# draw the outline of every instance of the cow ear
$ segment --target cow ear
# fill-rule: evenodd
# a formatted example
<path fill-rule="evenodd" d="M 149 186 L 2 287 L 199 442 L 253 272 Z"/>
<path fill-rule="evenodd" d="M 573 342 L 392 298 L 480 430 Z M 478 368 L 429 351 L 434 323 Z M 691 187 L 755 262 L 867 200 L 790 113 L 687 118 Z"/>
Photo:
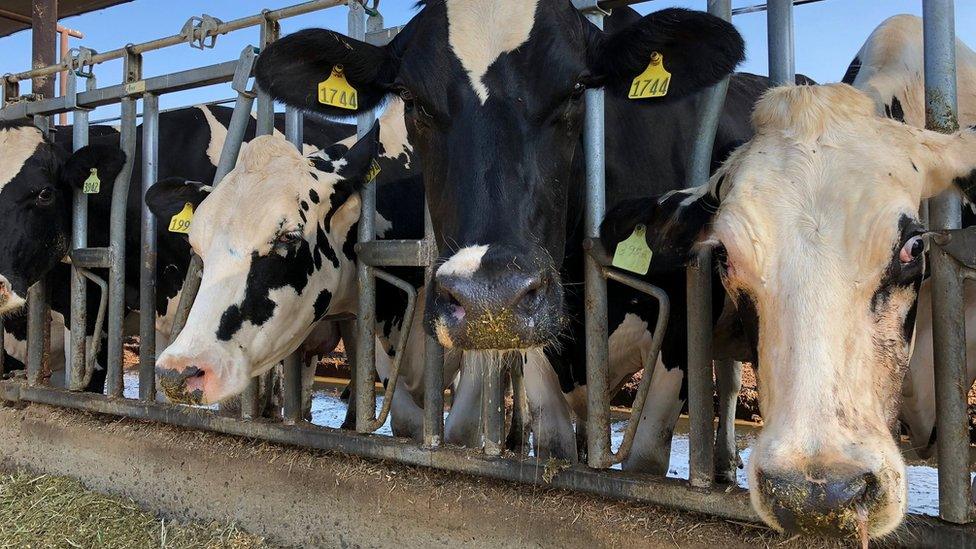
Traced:
<path fill-rule="evenodd" d="M 125 164 L 126 157 L 125 153 L 117 147 L 104 145 L 88 145 L 74 152 L 65 163 L 61 170 L 61 182 L 76 188 L 81 188 L 86 180 L 92 175 L 92 169 L 97 170 L 99 180 L 108 184 L 113 183 Z"/>
<path fill-rule="evenodd" d="M 351 186 L 352 191 L 357 191 L 376 177 L 378 166 L 377 159 L 380 153 L 380 124 L 377 120 L 370 130 L 355 143 L 342 157 L 342 161 L 335 163 L 338 167 L 337 172 L 343 182 Z"/>
<path fill-rule="evenodd" d="M 172 217 L 182 211 L 187 203 L 191 203 L 195 212 L 199 205 L 210 194 L 212 187 L 199 182 L 191 181 L 181 177 L 170 177 L 157 182 L 149 188 L 146 194 L 146 202 L 149 208 L 156 217 L 164 223 L 168 223 Z"/>
<path fill-rule="evenodd" d="M 277 100 L 300 109 L 319 112 L 330 116 L 347 117 L 372 109 L 389 93 L 399 64 L 385 47 L 377 47 L 325 29 L 305 29 L 284 37 L 268 46 L 259 56 L 255 69 L 257 84 Z M 329 79 L 337 66 L 347 82 L 356 92 L 355 108 L 344 108 L 319 102 L 319 84 Z M 346 107 L 353 107 L 347 100 Z"/>
<path fill-rule="evenodd" d="M 588 46 L 589 65 L 596 82 L 602 83 L 613 93 L 628 95 L 635 79 L 647 69 L 655 52 L 663 57 L 663 66 L 671 74 L 666 95 L 649 100 L 659 102 L 684 97 L 716 83 L 731 73 L 744 58 L 744 40 L 732 24 L 708 13 L 678 8 L 672 8 L 655 12 L 612 34 L 591 33 Z"/>
<path fill-rule="evenodd" d="M 925 179 L 921 195 L 922 199 L 935 196 L 948 189 L 954 189 L 962 194 L 964 199 L 972 204 L 976 204 L 976 131 L 972 128 L 951 134 L 943 134 L 936 132 L 905 127 L 905 132 L 911 132 L 919 136 L 921 146 L 915 147 L 914 154 L 909 154 L 914 166 L 917 158 L 925 172 Z"/>
<path fill-rule="evenodd" d="M 607 214 L 601 226 L 601 240 L 605 248 L 612 257 L 618 244 L 632 235 L 639 226 L 644 226 L 645 241 L 652 252 L 650 271 L 660 273 L 684 268 L 696 244 L 718 208 L 718 200 L 707 185 L 699 187 L 675 191 L 657 197 L 634 199 L 620 203 Z"/>

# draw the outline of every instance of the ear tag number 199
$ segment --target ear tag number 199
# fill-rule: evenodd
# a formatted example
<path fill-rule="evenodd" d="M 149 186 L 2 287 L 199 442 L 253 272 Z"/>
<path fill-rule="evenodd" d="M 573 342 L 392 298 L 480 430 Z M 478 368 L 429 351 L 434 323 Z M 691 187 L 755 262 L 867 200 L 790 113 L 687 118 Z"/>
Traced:
<path fill-rule="evenodd" d="M 318 99 L 319 103 L 326 105 L 349 110 L 356 110 L 358 107 L 358 95 L 357 90 L 350 85 L 344 74 L 344 70 L 342 65 L 335 65 L 332 70 L 330 76 L 324 81 L 318 83 Z"/>
<path fill-rule="evenodd" d="M 664 56 L 658 52 L 653 52 L 648 66 L 643 73 L 639 75 L 634 79 L 627 98 L 634 99 L 642 99 L 660 97 L 667 95 L 670 83 L 671 75 L 664 67 Z"/>
<path fill-rule="evenodd" d="M 188 234 L 194 212 L 192 203 L 187 202 L 181 211 L 171 217 L 168 229 L 171 232 L 175 233 Z"/>
<path fill-rule="evenodd" d="M 645 237 L 647 228 L 643 225 L 637 225 L 631 235 L 626 239 L 619 243 L 614 254 L 612 262 L 612 266 L 638 274 L 643 275 L 647 274 L 652 256 L 652 251 L 647 244 Z"/>

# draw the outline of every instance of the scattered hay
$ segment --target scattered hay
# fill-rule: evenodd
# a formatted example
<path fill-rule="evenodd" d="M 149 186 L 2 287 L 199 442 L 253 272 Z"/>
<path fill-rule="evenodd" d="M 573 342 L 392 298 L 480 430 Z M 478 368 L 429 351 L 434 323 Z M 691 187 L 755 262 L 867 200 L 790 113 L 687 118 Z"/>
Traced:
<path fill-rule="evenodd" d="M 185 524 L 158 518 L 142 509 L 130 500 L 102 495 L 85 489 L 83 485 L 74 479 L 44 475 L 39 476 L 22 473 L 0 476 L 0 549 L 27 548 L 174 548 L 243 549 L 272 547 L 262 539 L 246 533 L 232 525 L 213 524 Z"/>

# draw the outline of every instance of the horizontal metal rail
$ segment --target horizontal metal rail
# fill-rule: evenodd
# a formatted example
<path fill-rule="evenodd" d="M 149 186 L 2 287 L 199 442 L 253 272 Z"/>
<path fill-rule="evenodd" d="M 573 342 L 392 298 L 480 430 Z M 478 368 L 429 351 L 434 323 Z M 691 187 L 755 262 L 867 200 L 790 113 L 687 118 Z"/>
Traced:
<path fill-rule="evenodd" d="M 349 0 L 315 0 L 308 2 L 275 10 L 265 10 L 264 12 L 226 22 L 220 22 L 197 37 L 201 39 L 212 38 L 238 30 L 261 25 L 266 21 L 276 21 L 329 8 L 348 4 Z M 188 42 L 188 35 L 182 32 L 173 35 L 138 44 L 131 45 L 92 55 L 89 64 L 93 65 L 125 57 L 128 54 L 140 54 Z M 15 82 L 53 74 L 69 68 L 63 63 L 57 64 L 25 71 L 5 76 L 4 79 Z"/>

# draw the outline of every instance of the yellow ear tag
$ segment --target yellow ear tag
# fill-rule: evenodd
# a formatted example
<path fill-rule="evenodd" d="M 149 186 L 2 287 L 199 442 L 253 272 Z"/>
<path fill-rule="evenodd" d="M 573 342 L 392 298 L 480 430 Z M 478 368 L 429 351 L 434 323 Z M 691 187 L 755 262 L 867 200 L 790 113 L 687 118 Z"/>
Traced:
<path fill-rule="evenodd" d="M 356 110 L 358 107 L 358 94 L 355 88 L 352 87 L 346 79 L 342 65 L 335 65 L 332 70 L 331 75 L 324 81 L 318 83 L 318 101 L 325 105 L 351 110 Z"/>
<path fill-rule="evenodd" d="M 646 231 L 646 226 L 638 224 L 635 228 L 632 234 L 626 239 L 619 243 L 614 254 L 612 262 L 612 266 L 642 275 L 647 274 L 652 256 L 652 251 L 648 246 L 645 239 Z"/>
<path fill-rule="evenodd" d="M 100 180 L 98 174 L 97 168 L 91 168 L 90 174 L 83 184 L 83 194 L 97 194 L 100 190 Z"/>
<path fill-rule="evenodd" d="M 645 71 L 636 77 L 633 81 L 628 97 L 631 99 L 642 99 L 658 97 L 664 97 L 668 92 L 671 75 L 664 67 L 664 59 L 663 55 L 657 52 L 653 52 L 648 66 Z"/>
<path fill-rule="evenodd" d="M 189 232 L 194 211 L 192 203 L 187 202 L 180 212 L 172 216 L 169 225 L 168 229 L 170 232 L 186 234 Z"/>
<path fill-rule="evenodd" d="M 377 161 L 374 158 L 371 162 L 370 167 L 366 175 L 366 182 L 370 183 L 374 182 L 380 173 L 381 169 Z"/>

